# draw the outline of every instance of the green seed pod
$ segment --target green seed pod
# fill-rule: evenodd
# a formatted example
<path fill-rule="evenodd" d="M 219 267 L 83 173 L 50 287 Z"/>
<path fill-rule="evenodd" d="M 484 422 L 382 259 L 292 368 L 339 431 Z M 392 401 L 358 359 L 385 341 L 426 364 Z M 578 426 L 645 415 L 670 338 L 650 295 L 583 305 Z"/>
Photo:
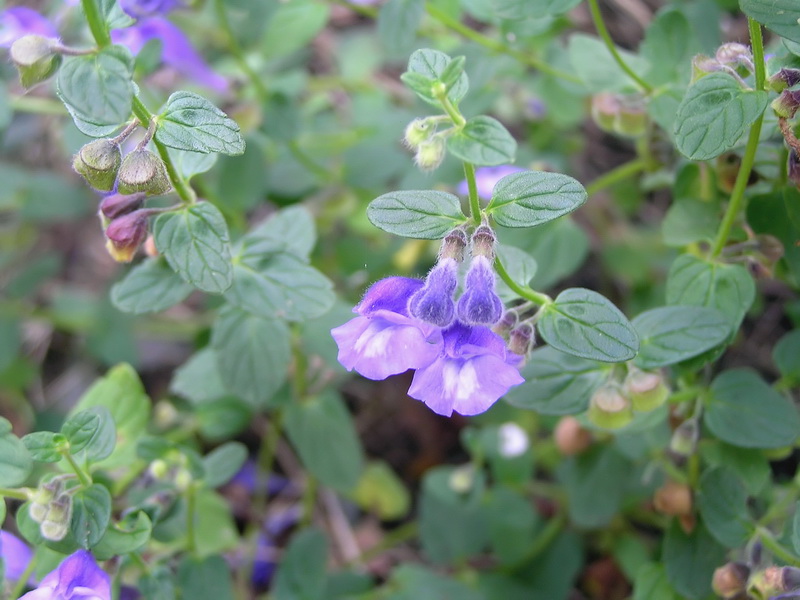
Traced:
<path fill-rule="evenodd" d="M 39 35 L 27 35 L 15 40 L 10 49 L 10 57 L 18 69 L 21 83 L 24 87 L 28 88 L 49 78 L 59 67 L 62 57 L 53 50 L 53 40 Z"/>
<path fill-rule="evenodd" d="M 665 384 L 661 375 L 657 373 L 641 371 L 637 369 L 630 372 L 626 378 L 624 385 L 625 391 L 631 402 L 634 411 L 641 412 L 649 412 L 661 406 L 667 399 L 669 395 L 669 390 Z"/>
<path fill-rule="evenodd" d="M 425 141 L 418 145 L 417 152 L 415 156 L 415 160 L 419 168 L 423 171 L 432 171 L 439 167 L 442 162 L 445 155 L 445 146 L 443 140 L 437 136 Z"/>
<path fill-rule="evenodd" d="M 94 188 L 103 191 L 109 191 L 113 189 L 122 160 L 120 146 L 109 139 L 99 139 L 84 145 L 73 158 L 73 168 Z"/>
<path fill-rule="evenodd" d="M 630 401 L 622 394 L 616 385 L 606 385 L 595 391 L 591 398 L 588 413 L 589 420 L 596 425 L 608 429 L 618 429 L 628 424 L 633 418 L 633 412 Z"/>
<path fill-rule="evenodd" d="M 123 160 L 118 173 L 118 192 L 122 194 L 133 194 L 142 191 L 148 195 L 159 195 L 167 193 L 171 188 L 163 161 L 150 151 L 142 149 L 131 151 Z"/>

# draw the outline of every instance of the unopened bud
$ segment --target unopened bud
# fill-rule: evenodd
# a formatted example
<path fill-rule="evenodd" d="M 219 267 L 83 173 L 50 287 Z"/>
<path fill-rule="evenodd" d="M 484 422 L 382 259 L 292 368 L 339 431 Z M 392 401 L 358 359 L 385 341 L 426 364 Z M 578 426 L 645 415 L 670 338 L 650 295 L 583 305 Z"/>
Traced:
<path fill-rule="evenodd" d="M 535 343 L 535 332 L 533 326 L 529 323 L 523 323 L 511 330 L 509 337 L 509 342 L 508 347 L 510 351 L 523 357 L 528 355 L 531 351 Z"/>
<path fill-rule="evenodd" d="M 141 209 L 122 216 L 111 221 L 105 232 L 107 239 L 107 249 L 116 262 L 130 262 L 139 247 L 144 241 L 147 235 L 147 220 L 152 211 Z"/>
<path fill-rule="evenodd" d="M 800 191 L 800 157 L 797 152 L 797 151 L 792 148 L 789 152 L 787 171 L 789 180 L 793 182 Z"/>
<path fill-rule="evenodd" d="M 768 79 L 768 87 L 774 91 L 779 93 L 783 91 L 787 88 L 792 87 L 800 83 L 800 69 L 783 68 Z"/>
<path fill-rule="evenodd" d="M 736 562 L 729 562 L 715 570 L 712 579 L 712 588 L 717 595 L 725 599 L 729 599 L 734 598 L 745 591 L 750 574 L 750 570 L 748 566 L 742 563 Z"/>
<path fill-rule="evenodd" d="M 672 516 L 691 515 L 692 507 L 692 495 L 690 487 L 687 484 L 669 481 L 655 492 L 653 500 L 654 508 L 660 513 Z"/>
<path fill-rule="evenodd" d="M 467 245 L 467 239 L 466 232 L 461 228 L 456 228 L 448 233 L 445 237 L 440 248 L 439 254 L 439 258 L 451 258 L 460 263 L 464 258 L 464 251 Z"/>
<path fill-rule="evenodd" d="M 465 494 L 471 490 L 474 483 L 475 475 L 473 467 L 470 465 L 465 465 L 455 469 L 450 476 L 448 483 L 450 488 L 457 493 L 461 494 Z"/>
<path fill-rule="evenodd" d="M 637 369 L 630 372 L 626 378 L 624 384 L 625 391 L 631 402 L 634 411 L 641 412 L 649 412 L 660 406 L 665 402 L 669 395 L 669 390 L 660 374 L 652 372 L 645 372 Z"/>
<path fill-rule="evenodd" d="M 61 63 L 61 55 L 55 52 L 53 46 L 54 40 L 38 35 L 26 35 L 16 40 L 10 47 L 10 57 L 19 71 L 21 84 L 27 88 L 45 80 L 55 72 Z"/>
<path fill-rule="evenodd" d="M 770 105 L 778 117 L 789 119 L 793 118 L 795 114 L 800 106 L 800 90 L 792 91 L 787 89 L 782 92 Z"/>
<path fill-rule="evenodd" d="M 800 569 L 793 567 L 784 567 L 772 566 L 766 568 L 762 572 L 757 574 L 752 578 L 751 585 L 754 589 L 758 590 L 764 597 L 780 594 L 800 588 Z"/>
<path fill-rule="evenodd" d="M 72 498 L 68 493 L 63 493 L 50 503 L 45 519 L 41 522 L 40 529 L 42 536 L 51 541 L 58 541 L 62 539 L 66 536 L 71 518 L 72 512 Z"/>
<path fill-rule="evenodd" d="M 493 327 L 493 331 L 499 335 L 503 336 L 508 335 L 517 324 L 519 320 L 519 317 L 516 311 L 510 310 L 505 312 L 498 323 Z"/>
<path fill-rule="evenodd" d="M 83 146 L 73 158 L 73 167 L 77 173 L 83 176 L 89 185 L 101 191 L 109 191 L 113 189 L 122 160 L 120 146 L 109 139 L 99 139 L 91 142 Z"/>
<path fill-rule="evenodd" d="M 404 142 L 410 149 L 415 150 L 423 143 L 429 139 L 435 130 L 435 126 L 427 119 L 422 119 L 418 118 L 411 121 L 405 129 L 404 138 Z"/>
<path fill-rule="evenodd" d="M 154 459 L 150 464 L 148 470 L 149 474 L 156 480 L 164 479 L 168 475 L 169 469 L 168 463 L 162 459 Z"/>
<path fill-rule="evenodd" d="M 603 131 L 610 133 L 614 133 L 614 124 L 620 109 L 620 102 L 616 95 L 609 92 L 601 92 L 593 96 L 591 102 L 591 116 L 596 125 Z"/>
<path fill-rule="evenodd" d="M 415 162 L 422 171 L 430 171 L 434 170 L 440 166 L 445 156 L 445 146 L 443 140 L 439 137 L 433 137 L 424 141 L 417 146 L 417 151 L 415 157 Z"/>
<path fill-rule="evenodd" d="M 143 149 L 130 152 L 123 160 L 118 173 L 118 191 L 122 194 L 133 194 L 139 192 L 143 192 L 148 195 L 159 195 L 167 193 L 171 188 L 163 161 L 150 151 Z"/>
<path fill-rule="evenodd" d="M 101 202 L 99 208 L 103 216 L 110 220 L 116 219 L 141 208 L 144 202 L 146 196 L 143 192 L 130 195 L 118 194 L 113 194 L 105 197 Z"/>
<path fill-rule="evenodd" d="M 754 71 L 753 57 L 749 47 L 743 44 L 734 42 L 726 43 L 719 47 L 715 54 L 716 60 L 722 64 L 733 66 L 742 66 L 746 68 L 750 71 Z"/>
<path fill-rule="evenodd" d="M 608 429 L 616 429 L 627 425 L 633 418 L 633 413 L 630 401 L 622 394 L 616 385 L 604 385 L 595 391 L 591 398 L 588 413 L 589 420 L 596 425 Z"/>
<path fill-rule="evenodd" d="M 710 73 L 722 70 L 722 65 L 715 59 L 701 54 L 693 57 L 692 62 L 692 84 L 704 76 Z"/>
<path fill-rule="evenodd" d="M 699 437 L 699 427 L 696 419 L 690 419 L 680 424 L 673 433 L 669 445 L 669 452 L 675 457 L 681 460 L 687 458 L 695 453 L 697 444 Z"/>
<path fill-rule="evenodd" d="M 480 225 L 474 232 L 471 238 L 471 252 L 472 256 L 483 256 L 493 260 L 495 254 L 494 250 L 497 239 L 493 230 L 487 225 Z"/>
<path fill-rule="evenodd" d="M 773 263 L 781 259 L 784 255 L 784 245 L 779 239 L 774 236 L 767 234 L 762 234 L 757 236 L 758 248 L 760 252 L 769 262 Z"/>
<path fill-rule="evenodd" d="M 500 455 L 506 458 L 514 458 L 522 455 L 527 452 L 530 446 L 530 440 L 526 431 L 516 423 L 512 422 L 506 422 L 498 428 L 498 451 Z"/>
<path fill-rule="evenodd" d="M 41 524 L 45 519 L 50 506 L 46 503 L 42 503 L 34 499 L 30 504 L 28 508 L 28 513 L 31 519 L 36 522 Z"/>
<path fill-rule="evenodd" d="M 625 103 L 614 122 L 614 132 L 620 135 L 630 137 L 640 137 L 646 132 L 648 121 L 647 114 L 643 104 Z"/>
<path fill-rule="evenodd" d="M 586 450 L 592 443 L 592 437 L 590 432 L 581 426 L 578 420 L 575 417 L 567 416 L 560 419 L 556 426 L 553 434 L 555 443 L 560 452 L 566 456 L 570 456 L 579 454 Z"/>
<path fill-rule="evenodd" d="M 66 523 L 49 521 L 45 521 L 40 524 L 39 530 L 43 538 L 52 541 L 59 541 L 66 537 L 68 530 L 68 524 Z"/>
<path fill-rule="evenodd" d="M 177 489 L 183 491 L 187 490 L 192 483 L 192 475 L 190 471 L 185 468 L 180 468 L 176 474 L 175 479 L 175 485 Z"/>

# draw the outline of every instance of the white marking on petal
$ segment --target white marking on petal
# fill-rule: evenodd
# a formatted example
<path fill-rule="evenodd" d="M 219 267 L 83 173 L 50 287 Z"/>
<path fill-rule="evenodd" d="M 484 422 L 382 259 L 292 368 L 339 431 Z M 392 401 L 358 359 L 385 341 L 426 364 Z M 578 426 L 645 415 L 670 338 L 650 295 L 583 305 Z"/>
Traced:
<path fill-rule="evenodd" d="M 446 363 L 443 369 L 444 391 L 446 396 L 456 401 L 468 400 L 475 392 L 480 387 L 477 373 L 471 361 L 467 361 L 461 365 L 456 361 L 451 360 Z"/>
<path fill-rule="evenodd" d="M 386 353 L 387 348 L 393 332 L 391 327 L 381 329 L 373 334 L 374 328 L 371 326 L 359 337 L 354 346 L 355 351 L 360 353 L 362 357 L 367 358 L 383 357 Z"/>

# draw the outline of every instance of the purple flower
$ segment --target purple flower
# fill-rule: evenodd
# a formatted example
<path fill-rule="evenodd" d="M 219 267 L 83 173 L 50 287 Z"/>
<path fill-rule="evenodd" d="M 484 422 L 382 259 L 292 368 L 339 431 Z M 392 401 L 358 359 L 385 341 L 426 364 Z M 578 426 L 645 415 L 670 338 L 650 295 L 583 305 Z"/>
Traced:
<path fill-rule="evenodd" d="M 382 280 L 371 286 L 360 303 L 353 309 L 359 316 L 339 327 L 333 329 L 331 333 L 339 348 L 338 361 L 348 370 L 354 370 L 369 379 L 380 380 L 392 375 L 427 366 L 435 360 L 441 349 L 441 332 L 439 328 L 410 317 L 407 307 L 408 298 L 423 287 L 423 281 L 401 277 L 391 277 Z"/>
<path fill-rule="evenodd" d="M 508 352 L 501 337 L 484 326 L 470 327 L 457 322 L 443 332 L 443 343 L 441 355 L 432 363 L 416 372 L 408 392 L 409 396 L 422 401 L 437 414 L 449 417 L 454 411 L 463 415 L 474 415 L 485 411 L 512 387 L 524 381 L 514 365 L 520 358 Z"/>
<path fill-rule="evenodd" d="M 503 165 L 492 167 L 481 167 L 476 169 L 476 182 L 479 197 L 486 200 L 491 199 L 493 188 L 499 180 L 508 175 L 519 172 L 524 171 L 522 168 L 510 165 Z M 460 194 L 464 195 L 468 194 L 468 186 L 466 180 L 462 180 L 458 185 L 457 189 Z"/>
<path fill-rule="evenodd" d="M 20 600 L 111 600 L 110 578 L 97 564 L 91 554 L 85 550 L 79 550 L 62 561 L 57 569 L 46 575 L 37 588 L 21 597 Z"/>
<path fill-rule="evenodd" d="M 282 492 L 292 486 L 292 482 L 284 477 L 276 474 L 270 474 L 264 481 L 259 477 L 258 468 L 255 461 L 248 459 L 230 481 L 230 485 L 237 485 L 243 487 L 247 492 L 252 493 L 263 490 L 266 485 L 267 495 L 274 495 Z"/>
<path fill-rule="evenodd" d="M 459 319 L 465 324 L 474 325 L 494 325 L 500 320 L 503 314 L 504 306 L 501 300 L 495 291 L 495 276 L 489 257 L 479 255 L 473 257 L 466 277 L 465 290 L 458 301 L 457 310 Z"/>
<path fill-rule="evenodd" d="M 423 288 L 416 292 L 409 300 L 408 307 L 412 316 L 425 322 L 441 327 L 447 327 L 453 322 L 455 307 L 453 296 L 458 283 L 457 278 L 458 264 L 454 258 L 442 258 L 430 271 L 425 281 Z"/>
<path fill-rule="evenodd" d="M 194 48 L 184 33 L 174 24 L 162 17 L 155 16 L 142 19 L 133 26 L 125 29 L 116 29 L 111 32 L 113 43 L 125 45 L 136 55 L 148 41 L 155 39 L 160 41 L 162 45 L 162 61 L 173 68 L 178 72 L 202 85 L 221 93 L 228 89 L 228 83 L 226 79 L 212 70 Z"/>
<path fill-rule="evenodd" d="M 0 47 L 9 47 L 18 39 L 26 35 L 33 34 L 51 38 L 59 37 L 56 28 L 47 18 L 30 8 L 19 6 L 0 12 Z"/>
<path fill-rule="evenodd" d="M 176 8 L 183 6 L 183 3 L 177 0 L 119 0 L 119 4 L 123 11 L 130 16 L 137 19 L 158 15 L 163 15 L 167 14 Z"/>
<path fill-rule="evenodd" d="M 11 581 L 17 581 L 24 574 L 33 555 L 32 550 L 21 540 L 12 534 L 4 531 L 0 531 L 0 558 L 2 558 L 2 566 L 4 570 L 5 578 Z"/>

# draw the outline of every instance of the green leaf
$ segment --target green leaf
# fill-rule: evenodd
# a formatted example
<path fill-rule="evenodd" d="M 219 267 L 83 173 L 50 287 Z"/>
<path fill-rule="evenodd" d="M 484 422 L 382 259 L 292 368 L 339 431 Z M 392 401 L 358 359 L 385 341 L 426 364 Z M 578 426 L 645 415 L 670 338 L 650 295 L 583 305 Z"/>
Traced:
<path fill-rule="evenodd" d="M 791 402 L 763 381 L 757 373 L 748 369 L 731 369 L 723 372 L 713 380 L 703 416 L 705 424 L 718 438 L 735 446 L 747 448 L 779 448 L 794 444 L 800 431 L 800 417 L 796 408 Z"/>
<path fill-rule="evenodd" d="M 387 232 L 406 237 L 421 239 L 440 239 L 453 229 L 467 220 L 462 211 L 460 201 L 456 196 L 445 192 L 428 190 L 429 191 L 398 191 L 385 194 L 373 200 L 368 206 L 367 215 L 372 224 Z"/>
<path fill-rule="evenodd" d="M 87 457 L 93 461 L 99 461 L 111 456 L 116 443 L 116 432 L 114 420 L 109 409 L 104 406 L 96 406 L 79 412 L 68 419 L 61 428 L 61 432 L 69 441 L 71 453 L 85 452 Z"/>
<path fill-rule="evenodd" d="M 535 531 L 539 523 L 539 518 L 528 499 L 508 488 L 500 487 L 495 487 L 488 496 L 486 507 L 490 545 L 494 553 L 502 565 L 512 565 L 525 558 L 535 538 Z"/>
<path fill-rule="evenodd" d="M 397 567 L 391 574 L 390 586 L 392 590 L 400 590 L 397 594 L 387 597 L 386 600 L 486 600 L 485 596 L 465 583 L 450 576 L 439 574 L 427 568 L 415 564 L 405 563 Z"/>
<path fill-rule="evenodd" d="M 14 488 L 24 484 L 31 472 L 33 465 L 33 459 L 22 441 L 11 432 L 11 423 L 6 419 L 0 416 L 0 487 Z"/>
<path fill-rule="evenodd" d="M 365 510 L 372 511 L 383 520 L 396 520 L 405 517 L 409 512 L 411 505 L 411 500 L 409 492 L 403 482 L 385 461 L 371 461 L 367 465 L 356 487 L 352 493 L 353 500 Z"/>
<path fill-rule="evenodd" d="M 743 266 L 709 262 L 688 254 L 683 254 L 676 259 L 669 271 L 666 289 L 666 300 L 669 305 L 703 306 L 714 308 L 727 317 L 732 331 L 737 330 L 745 314 L 755 298 L 755 285 L 749 273 Z"/>
<path fill-rule="evenodd" d="M 321 532 L 315 529 L 304 529 L 295 534 L 292 538 L 283 556 L 276 574 L 272 593 L 276 600 L 324 600 L 323 595 L 325 584 L 328 549 L 327 540 Z"/>
<path fill-rule="evenodd" d="M 72 498 L 72 516 L 70 524 L 70 530 L 78 544 L 85 549 L 89 549 L 99 542 L 104 535 L 110 520 L 111 512 L 111 496 L 107 488 L 99 484 L 93 484 L 74 494 Z"/>
<path fill-rule="evenodd" d="M 230 392 L 248 401 L 254 406 L 262 406 L 281 386 L 285 380 L 290 359 L 290 333 L 285 323 L 276 319 L 265 319 L 229 306 L 221 312 L 214 325 L 211 337 L 211 345 L 216 354 L 219 373 L 224 384 Z"/>
<path fill-rule="evenodd" d="M 632 323 L 638 334 L 640 341 L 639 353 L 634 361 L 637 366 L 644 369 L 653 369 L 677 363 L 700 354 L 724 342 L 732 334 L 729 322 L 721 312 L 713 308 L 694 306 L 668 306 L 649 310 L 637 316 Z"/>
<path fill-rule="evenodd" d="M 233 550 L 238 547 L 241 542 L 230 508 L 229 503 L 218 494 L 208 489 L 198 491 L 197 497 L 196 516 L 197 530 L 196 540 L 198 557 L 202 558 Z"/>
<path fill-rule="evenodd" d="M 702 459 L 710 467 L 723 467 L 733 472 L 744 485 L 749 495 L 756 495 L 763 491 L 771 479 L 772 474 L 768 458 L 763 451 L 756 449 L 742 448 L 719 441 L 715 443 L 702 444 L 700 450 Z"/>
<path fill-rule="evenodd" d="M 462 160 L 478 166 L 492 166 L 510 163 L 514 162 L 517 145 L 515 140 L 504 126 L 494 118 L 482 115 L 468 120 L 461 130 L 447 138 L 447 148 L 453 155 Z"/>
<path fill-rule="evenodd" d="M 751 532 L 751 520 L 747 510 L 747 492 L 738 478 L 729 468 L 712 468 L 702 475 L 697 496 L 697 505 L 702 519 L 712 536 L 719 542 L 729 548 L 734 548 L 744 545 Z"/>
<path fill-rule="evenodd" d="M 99 0 L 99 4 L 100 10 L 106 23 L 110 29 L 119 29 L 128 27 L 134 24 L 135 20 L 125 13 L 117 0 Z"/>
<path fill-rule="evenodd" d="M 488 541 L 488 526 L 482 508 L 485 486 L 482 473 L 471 469 L 459 471 L 457 468 L 441 466 L 428 470 L 423 477 L 419 509 L 420 538 L 424 552 L 432 562 L 439 564 L 452 564 L 479 553 Z M 464 478 L 470 485 L 462 494 L 452 481 Z"/>
<path fill-rule="evenodd" d="M 800 553 L 800 501 L 795 506 L 795 510 L 794 515 L 792 520 L 791 531 L 791 538 L 792 546 L 795 552 L 796 553 Z"/>
<path fill-rule="evenodd" d="M 499 244 L 496 249 L 498 260 L 501 260 L 504 267 L 512 280 L 524 286 L 528 286 L 536 274 L 538 269 L 538 265 L 535 259 L 527 252 L 516 247 L 506 244 Z M 508 287 L 499 277 L 497 280 L 497 292 L 501 299 L 507 302 L 519 298 L 519 295 Z"/>
<path fill-rule="evenodd" d="M 424 13 L 424 0 L 390 0 L 381 6 L 377 19 L 377 29 L 378 37 L 390 56 L 395 56 L 407 53 L 409 48 L 414 42 L 416 35 L 416 31 L 422 20 Z"/>
<path fill-rule="evenodd" d="M 141 262 L 128 272 L 124 279 L 118 282 L 111 288 L 110 295 L 112 303 L 121 311 L 136 314 L 142 314 L 162 311 L 184 300 L 194 289 L 182 280 L 167 264 L 162 258 L 156 257 Z"/>
<path fill-rule="evenodd" d="M 670 585 L 667 576 L 664 565 L 655 563 L 646 563 L 637 571 L 633 586 L 633 596 L 632 600 L 678 600 L 677 595 Z"/>
<path fill-rule="evenodd" d="M 132 78 L 134 61 L 130 51 L 123 46 L 114 45 L 89 55 L 67 57 L 59 70 L 56 83 L 56 92 L 71 114 L 78 129 L 87 135 L 99 137 L 110 133 L 130 118 L 134 93 Z"/>
<path fill-rule="evenodd" d="M 282 209 L 249 231 L 244 238 L 247 254 L 268 254 L 282 252 L 292 254 L 304 261 L 308 261 L 317 239 L 316 227 L 313 216 L 305 206 L 296 205 Z"/>
<path fill-rule="evenodd" d="M 0 372 L 6 370 L 13 362 L 19 353 L 21 342 L 21 324 L 19 318 L 9 315 L 0 315 Z"/>
<path fill-rule="evenodd" d="M 154 237 L 157 248 L 166 258 L 170 266 L 187 282 L 206 292 L 220 294 L 231 286 L 233 279 L 233 269 L 231 263 L 228 230 L 223 216 L 215 206 L 207 202 L 201 202 L 183 209 L 163 214 L 156 219 L 154 225 Z"/>
<path fill-rule="evenodd" d="M 212 489 L 225 484 L 239 471 L 246 460 L 248 455 L 247 447 L 238 442 L 232 441 L 221 445 L 203 457 L 203 465 L 205 472 L 205 477 L 204 482 L 206 486 Z"/>
<path fill-rule="evenodd" d="M 239 155 L 245 152 L 245 143 L 237 123 L 230 118 L 210 101 L 192 92 L 178 91 L 170 96 L 164 109 L 158 117 L 158 126 L 155 133 L 155 139 L 166 146 L 180 150 L 204 153 L 221 153 L 229 155 Z"/>
<path fill-rule="evenodd" d="M 491 201 L 486 210 L 498 224 L 508 227 L 533 227 L 556 219 L 575 210 L 586 202 L 587 196 L 586 191 L 577 180 L 561 174 L 537 171 L 525 171 L 508 175 L 499 180 L 494 187 Z"/>
<path fill-rule="evenodd" d="M 600 363 L 561 352 L 550 345 L 533 351 L 521 372 L 526 382 L 510 389 L 504 397 L 508 403 L 521 408 L 533 410 L 541 414 L 552 415 L 578 414 L 587 409 L 591 395 L 607 378 L 610 367 L 604 363 Z"/>
<path fill-rule="evenodd" d="M 692 160 L 707 160 L 713 158 L 734 147 L 748 130 L 751 125 L 765 110 L 769 102 L 769 94 L 764 91 L 745 90 L 730 74 L 716 72 L 705 76 L 690 86 L 678 109 L 676 119 L 675 138 L 678 150 Z"/>
<path fill-rule="evenodd" d="M 538 325 L 539 332 L 543 339 L 558 350 L 578 357 L 606 362 L 620 362 L 632 359 L 637 353 L 639 342 L 636 332 L 631 324 L 618 308 L 603 296 L 591 290 L 580 288 L 570 288 L 560 293 L 554 303 L 544 306 Z"/>
<path fill-rule="evenodd" d="M 636 85 L 627 74 L 622 70 L 603 42 L 597 37 L 578 33 L 570 36 L 568 51 L 570 63 L 575 74 L 583 81 L 585 86 L 593 93 L 600 91 L 611 91 L 618 92 L 636 90 Z M 617 51 L 627 65 L 640 76 L 647 72 L 650 67 L 648 61 L 633 53 L 617 48 Z"/>
<path fill-rule="evenodd" d="M 194 600 L 234 600 L 233 584 L 230 568 L 222 556 L 211 556 L 201 559 L 187 555 L 181 562 L 178 568 L 177 579 L 177 587 L 181 592 L 181 597 Z"/>
<path fill-rule="evenodd" d="M 663 541 L 662 560 L 665 564 L 668 579 L 678 593 L 692 600 L 700 600 L 708 597 L 711 593 L 711 583 L 714 570 L 725 562 L 725 549 L 714 540 L 708 533 L 702 522 L 698 522 L 690 534 L 685 533 L 677 519 L 673 519 Z"/>
<path fill-rule="evenodd" d="M 57 448 L 54 438 L 56 434 L 52 432 L 41 431 L 28 434 L 23 437 L 22 441 L 32 457 L 34 461 L 52 463 L 60 461 L 62 457 Z"/>
<path fill-rule="evenodd" d="M 800 381 L 800 329 L 796 329 L 788 333 L 781 338 L 774 347 L 772 351 L 772 359 L 783 377 L 789 378 L 793 381 Z"/>
<path fill-rule="evenodd" d="M 259 255 L 246 248 L 244 257 L 234 266 L 234 279 L 232 287 L 226 292 L 225 297 L 230 303 L 263 318 L 272 319 L 276 318 L 294 321 L 301 321 L 321 316 L 329 310 L 335 301 L 332 282 L 316 269 L 292 254 L 282 253 L 275 255 Z"/>
<path fill-rule="evenodd" d="M 648 26 L 645 34 L 645 38 L 640 47 L 641 54 L 650 64 L 650 68 L 645 77 L 647 82 L 655 86 L 661 86 L 679 80 L 679 75 L 688 74 L 690 70 L 691 56 L 701 50 L 693 42 L 691 26 L 686 16 L 678 10 L 667 10 L 658 13 Z"/>
<path fill-rule="evenodd" d="M 206 347 L 195 354 L 186 362 L 176 370 L 170 388 L 171 392 L 188 400 L 196 405 L 210 402 L 226 395 L 227 391 L 222 381 L 217 364 L 217 357 L 212 348 Z"/>
<path fill-rule="evenodd" d="M 336 392 L 328 391 L 307 401 L 293 403 L 288 406 L 286 412 L 286 430 L 290 441 L 297 451 L 305 467 L 322 483 L 342 492 L 350 491 L 357 485 L 363 469 L 363 451 L 350 414 Z"/>
<path fill-rule="evenodd" d="M 493 12 L 503 19 L 515 20 L 541 18 L 547 15 L 553 15 L 562 14 L 570 10 L 579 4 L 581 0 L 492 0 L 490 2 Z"/>
<path fill-rule="evenodd" d="M 273 60 L 309 47 L 312 41 L 326 25 L 329 19 L 331 7 L 329 3 L 316 0 L 292 0 L 291 2 L 279 3 L 275 5 L 268 3 L 263 7 L 259 4 L 255 5 L 251 2 L 243 3 L 240 8 L 249 22 L 253 20 L 254 11 L 261 10 L 274 10 L 266 25 L 266 29 L 260 37 L 262 44 L 259 50 L 259 56 L 264 60 Z"/>
<path fill-rule="evenodd" d="M 447 96 L 450 101 L 457 104 L 462 100 L 468 91 L 469 83 L 467 75 L 462 70 L 456 78 L 451 67 L 455 64 L 449 55 L 439 51 L 430 49 L 420 49 L 412 53 L 409 59 L 407 71 L 400 78 L 424 101 L 435 106 L 439 106 L 439 102 L 432 92 L 432 86 L 438 81 L 448 84 L 442 78 L 456 79 L 448 88 Z"/>
<path fill-rule="evenodd" d="M 219 154 L 213 153 L 205 154 L 197 152 L 169 149 L 168 151 L 173 163 L 181 176 L 185 179 L 189 180 L 196 175 L 204 173 L 212 169 L 216 164 L 219 158 Z"/>
<path fill-rule="evenodd" d="M 665 245 L 680 247 L 699 241 L 710 241 L 714 238 L 719 220 L 719 211 L 715 203 L 691 199 L 684 199 L 673 203 L 667 211 L 662 224 L 662 233 Z"/>
<path fill-rule="evenodd" d="M 740 0 L 739 4 L 742 11 L 750 17 L 762 24 L 780 36 L 796 43 L 800 43 L 800 7 L 795 0 Z"/>
<path fill-rule="evenodd" d="M 147 514 L 142 510 L 127 514 L 119 523 L 110 522 L 101 539 L 92 549 L 92 553 L 97 560 L 107 560 L 119 555 L 124 555 L 137 550 L 150 540 L 152 529 L 152 524 Z"/>

